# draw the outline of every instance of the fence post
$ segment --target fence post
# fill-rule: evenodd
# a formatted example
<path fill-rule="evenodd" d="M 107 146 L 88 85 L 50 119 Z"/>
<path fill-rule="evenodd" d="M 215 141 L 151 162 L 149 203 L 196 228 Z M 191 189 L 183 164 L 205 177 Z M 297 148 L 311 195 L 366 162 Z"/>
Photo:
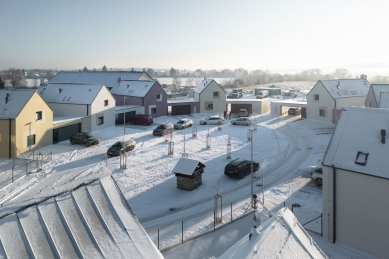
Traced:
<path fill-rule="evenodd" d="M 216 211 L 214 209 L 214 231 L 215 229 L 216 222 L 215 219 Z"/>
<path fill-rule="evenodd" d="M 14 167 L 12 167 L 12 184 L 14 181 Z"/>
<path fill-rule="evenodd" d="M 28 164 L 27 162 L 26 164 L 26 174 L 27 176 L 27 172 L 28 168 L 27 170 Z"/>
<path fill-rule="evenodd" d="M 158 251 L 159 249 L 159 228 L 158 231 L 158 244 L 157 242 L 158 246 Z"/>
<path fill-rule="evenodd" d="M 183 242 L 183 220 L 182 222 L 182 244 Z"/>

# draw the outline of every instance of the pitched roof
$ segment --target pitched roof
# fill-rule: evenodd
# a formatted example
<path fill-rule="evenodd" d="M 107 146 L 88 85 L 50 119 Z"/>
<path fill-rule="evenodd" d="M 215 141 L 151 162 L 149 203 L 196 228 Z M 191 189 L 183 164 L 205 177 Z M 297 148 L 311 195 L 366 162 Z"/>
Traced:
<path fill-rule="evenodd" d="M 55 103 L 78 104 L 92 104 L 94 100 L 104 85 L 100 84 L 61 84 L 51 83 L 46 86 L 42 86 L 38 88 L 38 92 L 44 100 L 48 103 Z"/>
<path fill-rule="evenodd" d="M 252 229 L 252 235 L 250 239 L 248 234 L 244 237 L 223 254 L 219 259 L 228 259 L 239 258 L 243 259 L 276 258 L 300 259 L 301 258 L 328 258 L 299 223 L 293 213 L 287 208 L 282 208 L 277 214 L 283 225 L 273 217 L 269 219 L 256 229 Z"/>
<path fill-rule="evenodd" d="M 195 160 L 187 158 L 180 158 L 175 166 L 172 171 L 173 173 L 177 173 L 185 175 L 192 175 L 198 165 L 200 164 L 200 166 L 204 167 L 206 166 L 197 160 Z"/>
<path fill-rule="evenodd" d="M 220 86 L 214 79 L 205 79 L 194 89 L 194 93 L 195 92 L 199 94 L 213 81 L 225 92 L 226 91 L 222 88 Z"/>
<path fill-rule="evenodd" d="M 389 84 L 371 84 L 371 87 L 378 106 L 380 108 L 389 108 Z"/>
<path fill-rule="evenodd" d="M 0 258 L 11 258 L 146 258 L 163 258 L 162 254 L 157 249 L 137 219 L 120 194 L 112 178 L 108 176 L 87 185 L 62 194 L 26 208 L 0 219 Z"/>
<path fill-rule="evenodd" d="M 50 79 L 48 83 L 71 83 L 94 84 L 103 84 L 109 87 L 113 87 L 118 81 L 125 80 L 153 80 L 146 72 L 130 71 L 99 72 L 60 72 Z"/>
<path fill-rule="evenodd" d="M 389 166 L 389 159 L 386 158 L 389 153 L 389 142 L 381 143 L 381 129 L 386 130 L 387 134 L 386 138 L 388 138 L 389 132 L 389 110 L 385 109 L 350 107 L 343 107 L 341 114 L 323 160 L 323 165 L 330 166 L 346 170 L 385 178 L 389 179 L 389 173 L 387 169 Z M 365 164 L 365 158 L 367 159 Z"/>
<path fill-rule="evenodd" d="M 138 97 L 144 97 L 156 82 L 155 80 L 142 81 L 138 80 L 123 80 L 125 81 L 118 82 L 114 85 L 110 91 L 112 94 L 116 95 L 120 95 Z"/>
<path fill-rule="evenodd" d="M 370 88 L 370 84 L 367 80 L 359 79 L 336 79 L 334 80 L 319 80 L 327 90 L 334 99 L 340 98 L 351 97 L 360 97 L 367 96 L 369 88 Z"/>
<path fill-rule="evenodd" d="M 0 90 L 0 119 L 15 119 L 19 114 L 30 99 L 32 96 L 36 91 L 35 89 L 14 89 L 12 90 Z M 7 102 L 6 100 L 7 97 Z"/>

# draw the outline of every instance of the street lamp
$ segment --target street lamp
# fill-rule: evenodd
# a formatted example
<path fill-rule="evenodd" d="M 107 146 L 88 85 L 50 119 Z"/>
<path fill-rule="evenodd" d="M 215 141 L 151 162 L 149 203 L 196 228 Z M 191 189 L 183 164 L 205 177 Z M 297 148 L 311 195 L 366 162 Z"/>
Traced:
<path fill-rule="evenodd" d="M 123 140 L 124 142 L 125 128 L 125 99 L 128 97 L 123 96 L 124 102 L 123 104 L 124 108 L 123 116 L 124 114 L 123 118 L 124 122 L 123 120 Z"/>

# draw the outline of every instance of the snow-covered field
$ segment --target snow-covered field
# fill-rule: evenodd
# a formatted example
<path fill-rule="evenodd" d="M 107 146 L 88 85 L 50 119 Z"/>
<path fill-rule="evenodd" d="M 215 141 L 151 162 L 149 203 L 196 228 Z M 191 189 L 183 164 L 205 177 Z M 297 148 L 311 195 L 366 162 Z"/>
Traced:
<path fill-rule="evenodd" d="M 224 167 L 231 160 L 226 158 L 227 142 L 229 133 L 231 137 L 232 159 L 239 158 L 251 159 L 251 142 L 247 140 L 247 126 L 232 126 L 227 119 L 221 131 L 215 126 L 205 126 L 197 124 L 197 137 L 192 137 L 192 128 L 174 132 L 172 139 L 174 146 L 174 155 L 168 155 L 168 144 L 163 137 L 154 137 L 151 131 L 159 123 L 169 122 L 173 123 L 184 116 L 176 117 L 161 117 L 154 119 L 154 124 L 147 126 L 126 125 L 125 138 L 134 138 L 137 143 L 136 149 L 127 155 L 127 169 L 123 170 L 119 169 L 119 157 L 105 159 L 105 152 L 113 143 L 123 138 L 123 127 L 113 127 L 92 133 L 101 140 L 100 145 L 93 147 L 73 146 L 67 141 L 42 148 L 41 153 L 53 152 L 53 161 L 43 166 L 43 171 L 29 174 L 0 190 L 0 216 L 24 206 L 70 189 L 84 182 L 111 173 L 114 177 L 133 210 L 153 241 L 157 244 L 157 232 L 160 228 L 160 248 L 162 249 L 181 242 L 181 225 L 183 220 L 185 227 L 184 240 L 213 229 L 214 194 L 222 194 L 223 204 L 223 222 L 229 222 L 231 215 L 230 210 L 232 202 L 232 215 L 234 219 L 248 212 L 248 207 L 251 190 L 250 175 L 241 180 L 233 179 L 224 176 Z M 262 175 L 264 175 L 265 203 L 270 209 L 277 209 L 285 204 L 291 208 L 293 203 L 301 206 L 294 208 L 294 213 L 302 224 L 320 215 L 322 209 L 321 194 L 321 187 L 317 187 L 308 176 L 312 168 L 320 164 L 333 130 L 333 125 L 293 116 L 283 116 L 263 115 L 257 117 L 257 129 L 253 134 L 253 159 L 261 164 L 261 168 L 254 176 L 254 191 L 259 194 L 262 190 Z M 202 185 L 192 192 L 176 189 L 176 179 L 172 170 L 184 151 L 184 140 L 189 158 L 198 160 L 206 165 Z M 320 219 L 305 226 L 320 233 Z M 1 169 L 8 169 L 13 161 L 4 159 L 0 161 Z M 211 147 L 206 149 L 206 136 L 209 128 L 211 139 Z M 207 114 L 197 114 L 197 120 L 207 116 Z"/>

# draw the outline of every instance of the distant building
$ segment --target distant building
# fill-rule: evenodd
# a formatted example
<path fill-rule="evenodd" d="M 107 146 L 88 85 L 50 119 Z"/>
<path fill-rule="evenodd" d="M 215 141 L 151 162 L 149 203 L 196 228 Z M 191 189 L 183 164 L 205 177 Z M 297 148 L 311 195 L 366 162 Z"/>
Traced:
<path fill-rule="evenodd" d="M 365 101 L 365 107 L 378 108 L 384 108 L 389 109 L 389 84 L 371 84 L 370 88 Z"/>

